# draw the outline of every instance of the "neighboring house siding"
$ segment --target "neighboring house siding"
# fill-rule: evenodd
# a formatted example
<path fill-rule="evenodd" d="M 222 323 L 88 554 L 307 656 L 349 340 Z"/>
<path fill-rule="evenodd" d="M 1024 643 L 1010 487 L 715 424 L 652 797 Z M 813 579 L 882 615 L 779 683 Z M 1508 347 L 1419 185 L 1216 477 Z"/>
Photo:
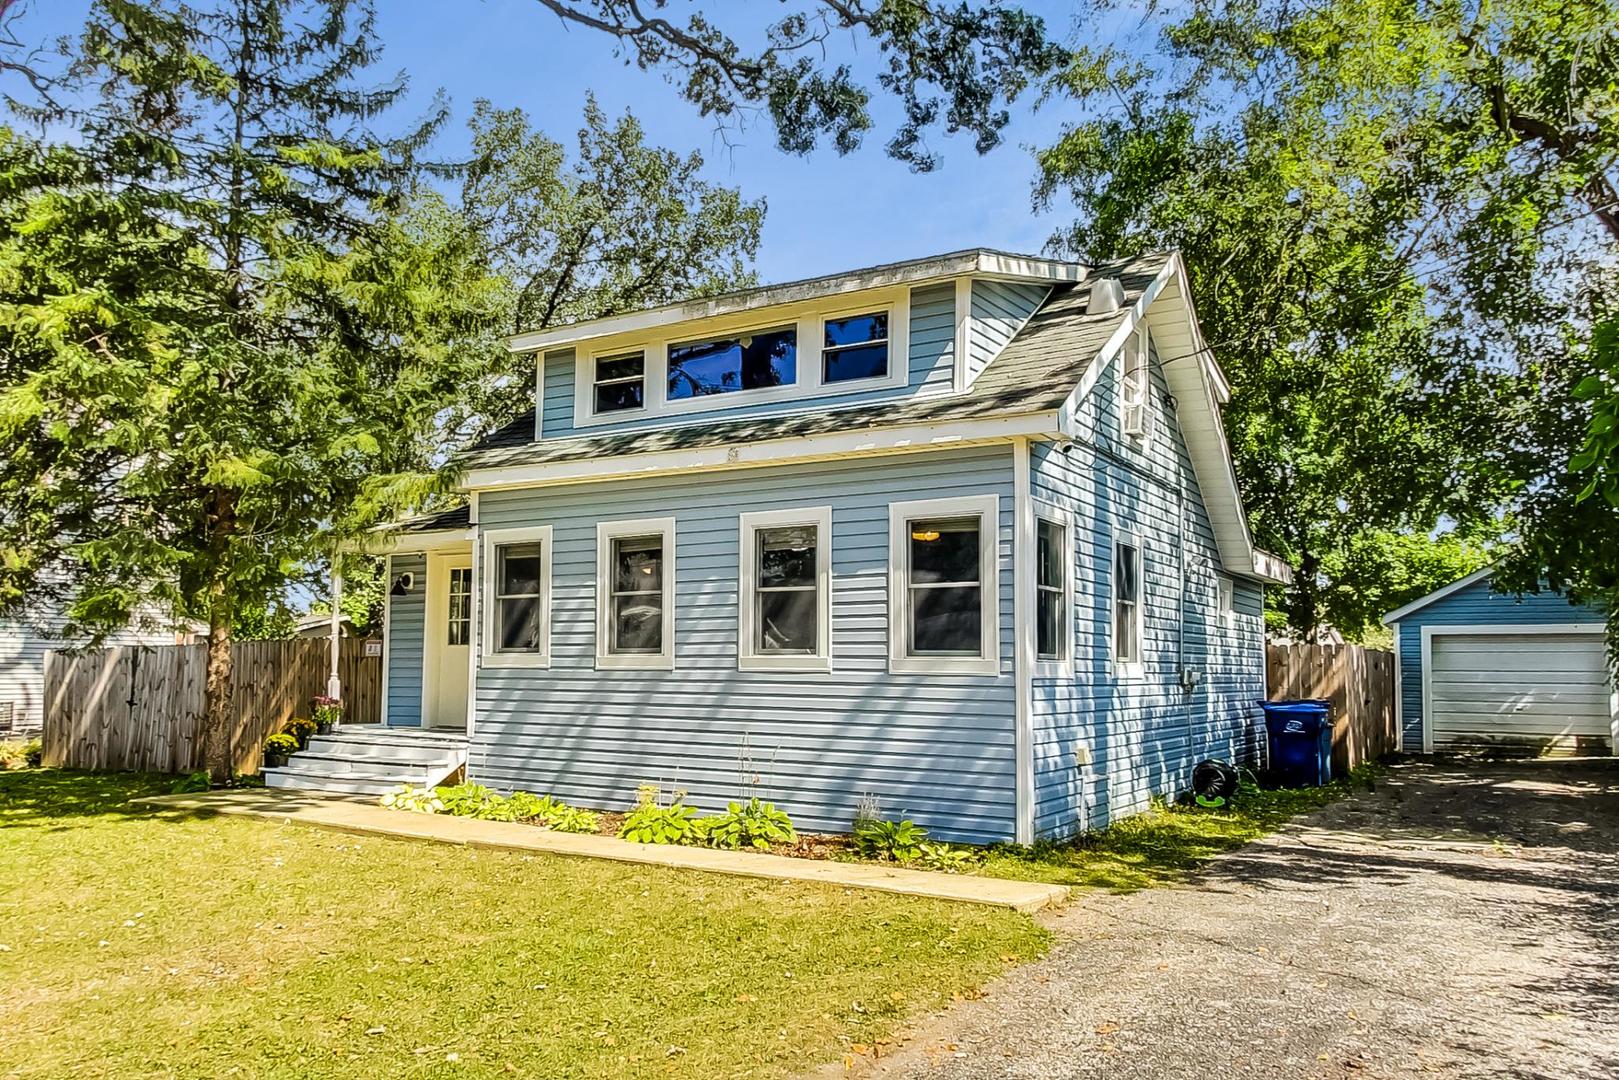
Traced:
<path fill-rule="evenodd" d="M 1576 623 L 1601 625 L 1604 621 L 1603 613 L 1594 607 L 1574 605 L 1558 594 L 1547 592 L 1520 597 L 1493 593 L 1487 577 L 1416 611 L 1398 622 L 1402 735 L 1402 750 L 1418 754 L 1423 750 L 1422 727 L 1423 708 L 1421 640 L 1423 626 L 1532 624 L 1536 625 Z"/>
<path fill-rule="evenodd" d="M 1035 678 L 1033 704 L 1036 834 L 1062 837 L 1145 809 L 1154 794 L 1172 795 L 1188 786 L 1192 765 L 1207 757 L 1250 762 L 1258 756 L 1259 699 L 1263 694 L 1263 595 L 1258 584 L 1236 579 L 1234 616 L 1224 620 L 1217 614 L 1219 555 L 1183 440 L 1165 403 L 1167 392 L 1160 369 L 1154 364 L 1150 436 L 1140 447 L 1120 434 L 1116 360 L 1079 407 L 1080 437 L 1066 452 L 1048 443 L 1033 446 L 1031 495 L 1070 514 L 1074 532 L 1075 674 Z M 1140 674 L 1116 678 L 1112 670 L 1113 545 L 1124 532 L 1134 534 L 1143 557 L 1143 666 Z M 1179 684 L 1181 662 L 1201 676 L 1190 693 Z M 1089 750 L 1090 764 L 1079 764 L 1080 749 Z"/>
<path fill-rule="evenodd" d="M 391 596 L 389 602 L 386 723 L 400 726 L 420 726 L 422 711 L 423 649 L 427 580 L 427 562 L 423 555 L 394 555 L 391 560 L 389 580 L 396 580 L 399 575 L 409 572 L 415 577 L 411 591 L 403 596 Z"/>
<path fill-rule="evenodd" d="M 44 663 L 46 651 L 88 644 L 84 639 L 65 640 L 62 635 L 65 619 L 58 611 L 47 611 L 25 615 L 22 619 L 0 621 L 0 710 L 9 703 L 12 709 L 14 728 L 37 730 L 43 725 Z M 133 627 L 109 633 L 99 644 L 106 647 L 137 645 L 173 645 L 176 640 L 173 630 L 149 630 Z"/>
<path fill-rule="evenodd" d="M 576 350 L 566 349 L 544 354 L 542 437 L 548 439 L 684 423 L 709 423 L 745 417 L 900 399 L 923 393 L 946 393 L 951 390 L 955 350 L 954 287 L 948 284 L 912 290 L 910 304 L 908 379 L 904 386 L 844 393 L 829 393 L 811 398 L 795 398 L 760 404 L 737 403 L 736 407 L 683 414 L 676 413 L 578 429 L 574 427 Z M 800 379 L 807 378 L 807 365 L 820 363 L 817 343 L 800 343 L 798 362 Z M 647 368 L 650 377 L 657 377 L 658 365 L 650 361 Z"/>
<path fill-rule="evenodd" d="M 1051 292 L 1047 286 L 979 280 L 971 284 L 971 330 L 967 355 L 967 374 L 969 385 L 988 366 Z"/>
<path fill-rule="evenodd" d="M 873 795 L 885 817 L 910 816 L 944 838 L 979 842 L 1010 839 L 1015 831 L 1014 682 L 1012 675 L 1012 460 L 1010 447 L 990 447 L 481 495 L 480 529 L 543 525 L 554 527 L 551 668 L 481 668 L 471 769 L 479 781 L 501 789 L 524 788 L 594 807 L 626 808 L 643 781 L 688 791 L 690 802 L 708 812 L 754 792 L 778 801 L 804 830 L 847 831 L 863 795 Z M 889 503 L 987 493 L 999 495 L 1001 676 L 903 675 L 888 673 Z M 832 673 L 772 673 L 737 670 L 739 512 L 821 506 L 832 507 Z M 666 515 L 676 516 L 676 669 L 672 672 L 595 669 L 596 522 Z"/>

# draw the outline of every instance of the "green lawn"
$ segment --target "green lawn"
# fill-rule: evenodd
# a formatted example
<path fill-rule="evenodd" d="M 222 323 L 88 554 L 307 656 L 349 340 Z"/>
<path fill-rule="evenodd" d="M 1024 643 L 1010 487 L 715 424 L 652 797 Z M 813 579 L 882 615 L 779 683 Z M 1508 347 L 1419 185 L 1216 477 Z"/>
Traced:
<path fill-rule="evenodd" d="M 133 809 L 130 797 L 167 789 L 167 779 L 33 770 L 0 774 L 0 1070 L 6 1076 L 318 1077 L 327 1076 L 739 1077 L 783 1075 L 886 1036 L 908 1011 L 928 1008 L 1045 949 L 1048 935 L 1028 918 L 991 909 L 811 886 L 352 836 L 243 818 L 208 818 Z"/>
<path fill-rule="evenodd" d="M 1208 859 L 1240 847 L 1275 830 L 1292 818 L 1376 784 L 1379 768 L 1365 764 L 1348 776 L 1317 788 L 1261 790 L 1246 783 L 1230 809 L 1212 810 L 1189 805 L 1159 806 L 1080 839 L 1062 843 L 1041 843 L 1030 848 L 992 848 L 976 871 L 985 875 L 1127 891 L 1178 883 Z"/>

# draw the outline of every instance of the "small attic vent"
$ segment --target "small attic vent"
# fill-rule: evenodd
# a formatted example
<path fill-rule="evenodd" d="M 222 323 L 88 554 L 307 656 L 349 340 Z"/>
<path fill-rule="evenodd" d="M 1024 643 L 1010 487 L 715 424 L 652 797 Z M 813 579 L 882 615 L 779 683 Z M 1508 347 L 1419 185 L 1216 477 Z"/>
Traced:
<path fill-rule="evenodd" d="M 1091 283 L 1087 308 L 1087 314 L 1102 314 L 1114 312 L 1120 309 L 1124 301 L 1124 292 L 1121 282 L 1115 278 L 1100 278 Z"/>

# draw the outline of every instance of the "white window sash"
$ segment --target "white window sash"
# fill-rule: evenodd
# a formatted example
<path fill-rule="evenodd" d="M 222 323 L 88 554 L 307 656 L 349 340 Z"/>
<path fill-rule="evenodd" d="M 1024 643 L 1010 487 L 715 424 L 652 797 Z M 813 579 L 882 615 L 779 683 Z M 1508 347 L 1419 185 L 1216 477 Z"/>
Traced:
<path fill-rule="evenodd" d="M 1112 554 L 1112 593 L 1109 615 L 1110 660 L 1115 676 L 1138 676 L 1144 671 L 1145 551 L 1135 534 L 1122 534 L 1114 539 Z M 1134 600 L 1122 600 L 1123 564 L 1122 550 L 1125 546 L 1133 549 L 1135 566 Z M 1119 616 L 1126 607 L 1133 638 L 1134 656 L 1121 657 L 1122 643 L 1119 639 Z"/>
<path fill-rule="evenodd" d="M 551 660 L 551 620 L 553 577 L 552 526 L 486 530 L 483 534 L 483 556 L 481 561 L 484 593 L 491 600 L 482 606 L 482 629 L 476 662 L 483 668 L 522 667 L 549 668 Z M 541 630 L 537 650 L 504 651 L 499 649 L 498 618 L 501 600 L 513 597 L 499 591 L 499 549 L 506 546 L 539 543 L 541 550 L 540 590 L 538 594 L 520 594 L 524 597 L 537 595 L 540 601 L 539 622 Z"/>
<path fill-rule="evenodd" d="M 597 522 L 597 594 L 596 667 L 602 669 L 674 670 L 675 662 L 675 581 L 677 558 L 675 518 L 670 517 Z M 613 638 L 613 541 L 617 539 L 656 536 L 661 538 L 663 556 L 661 592 L 662 604 L 661 650 L 656 653 L 619 653 L 610 649 Z"/>
<path fill-rule="evenodd" d="M 992 494 L 942 499 L 890 503 L 889 670 L 894 673 L 957 674 L 996 676 L 1001 673 L 999 610 L 1000 578 L 999 574 L 1000 542 L 999 496 Z M 912 597 L 915 590 L 933 587 L 969 587 L 976 584 L 979 589 L 981 641 L 977 655 L 915 654 L 911 653 Z M 910 579 L 910 525 L 914 520 L 964 518 L 977 516 L 980 520 L 979 582 L 913 584 Z"/>
<path fill-rule="evenodd" d="M 1036 599 L 1032 614 L 1036 621 L 1033 635 L 1036 652 L 1034 674 L 1038 677 L 1053 677 L 1071 674 L 1074 655 L 1074 530 L 1070 515 L 1056 507 L 1042 502 L 1036 502 L 1035 554 L 1037 562 L 1030 576 L 1035 585 Z M 1059 644 L 1060 650 L 1056 656 L 1042 656 L 1038 654 L 1039 596 L 1043 592 L 1060 592 Z M 1062 581 L 1056 586 L 1042 586 L 1039 581 L 1038 548 L 1039 525 L 1043 522 L 1055 526 L 1059 531 L 1059 564 L 1062 569 Z"/>
<path fill-rule="evenodd" d="M 832 576 L 831 572 L 832 512 L 830 506 L 744 513 L 739 515 L 738 667 L 742 670 L 773 671 L 831 671 Z M 812 589 L 816 592 L 817 645 L 813 654 L 764 652 L 758 649 L 758 604 L 760 595 L 777 592 L 806 592 Z M 816 530 L 816 580 L 814 586 L 761 587 L 757 584 L 758 533 L 766 529 L 811 526 Z"/>

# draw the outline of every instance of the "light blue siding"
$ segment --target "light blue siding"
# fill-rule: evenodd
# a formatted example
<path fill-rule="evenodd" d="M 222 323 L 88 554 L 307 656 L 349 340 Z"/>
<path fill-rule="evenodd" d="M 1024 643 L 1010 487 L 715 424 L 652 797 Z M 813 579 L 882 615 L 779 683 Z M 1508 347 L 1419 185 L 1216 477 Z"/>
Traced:
<path fill-rule="evenodd" d="M 544 360 L 543 397 L 541 420 L 541 438 L 562 437 L 574 433 L 575 365 L 576 352 L 568 349 L 546 354 Z"/>
<path fill-rule="evenodd" d="M 1421 631 L 1424 626 L 1487 624 L 1559 624 L 1574 623 L 1603 624 L 1603 612 L 1596 607 L 1574 605 L 1560 595 L 1549 592 L 1517 596 L 1494 593 L 1487 577 L 1417 610 L 1396 624 L 1399 631 L 1400 690 L 1403 751 L 1422 753 L 1422 690 Z"/>
<path fill-rule="evenodd" d="M 1037 835 L 1063 836 L 1143 810 L 1155 794 L 1172 795 L 1188 787 L 1192 765 L 1208 756 L 1251 763 L 1258 756 L 1260 724 L 1256 700 L 1263 696 L 1263 595 L 1258 584 L 1236 579 L 1234 616 L 1217 614 L 1219 555 L 1181 434 L 1165 404 L 1167 389 L 1155 362 L 1150 436 L 1142 445 L 1121 437 L 1115 372 L 1108 370 L 1079 410 L 1081 437 L 1065 451 L 1040 443 L 1032 449 L 1031 484 L 1033 498 L 1069 514 L 1074 526 L 1075 670 L 1073 676 L 1036 676 L 1032 705 Z M 1143 558 L 1143 662 L 1141 674 L 1116 675 L 1111 668 L 1113 543 L 1125 533 L 1135 536 Z M 1196 688 L 1186 692 L 1179 681 L 1182 665 L 1200 674 Z"/>
<path fill-rule="evenodd" d="M 969 385 L 987 367 L 1051 292 L 1047 286 L 979 280 L 974 280 L 971 289 L 971 330 L 967 361 L 967 372 Z"/>
<path fill-rule="evenodd" d="M 553 526 L 552 666 L 548 669 L 482 667 L 477 678 L 477 711 L 471 766 L 476 779 L 497 788 L 543 791 L 589 807 L 626 808 L 643 781 L 690 792 L 689 802 L 709 811 L 756 792 L 787 808 L 801 829 L 846 832 L 862 797 L 870 794 L 887 817 L 911 816 L 942 837 L 967 841 L 1009 840 L 1015 831 L 1014 686 L 1012 671 L 1012 460 L 1010 447 L 989 447 L 689 476 L 482 494 L 479 527 Z M 903 675 L 888 673 L 888 542 L 890 502 L 988 493 L 1000 496 L 1001 676 Z M 832 673 L 737 671 L 739 512 L 829 505 L 832 509 Z M 597 521 L 667 515 L 676 516 L 676 671 L 594 670 Z"/>
<path fill-rule="evenodd" d="M 704 423 L 813 408 L 852 405 L 907 397 L 922 393 L 945 393 L 951 390 L 955 350 L 954 286 L 947 284 L 912 290 L 910 305 L 908 380 L 905 386 L 827 393 L 811 399 L 800 398 L 753 404 L 742 401 L 734 407 L 684 414 L 685 422 Z M 633 419 L 580 429 L 574 426 L 575 398 L 575 351 L 570 349 L 546 353 L 544 363 L 542 418 L 542 437 L 547 439 L 586 434 L 598 434 L 681 422 L 681 414 Z M 798 361 L 800 379 L 808 378 L 808 366 L 819 362 L 818 350 L 801 341 Z M 648 364 L 649 375 L 657 365 Z"/>
<path fill-rule="evenodd" d="M 421 555 L 395 555 L 390 560 L 389 581 L 408 571 L 414 576 L 414 586 L 408 594 L 389 598 L 388 623 L 385 629 L 388 651 L 387 663 L 388 691 L 386 723 L 399 726 L 420 726 L 422 711 L 423 650 L 427 575 L 426 558 Z"/>

